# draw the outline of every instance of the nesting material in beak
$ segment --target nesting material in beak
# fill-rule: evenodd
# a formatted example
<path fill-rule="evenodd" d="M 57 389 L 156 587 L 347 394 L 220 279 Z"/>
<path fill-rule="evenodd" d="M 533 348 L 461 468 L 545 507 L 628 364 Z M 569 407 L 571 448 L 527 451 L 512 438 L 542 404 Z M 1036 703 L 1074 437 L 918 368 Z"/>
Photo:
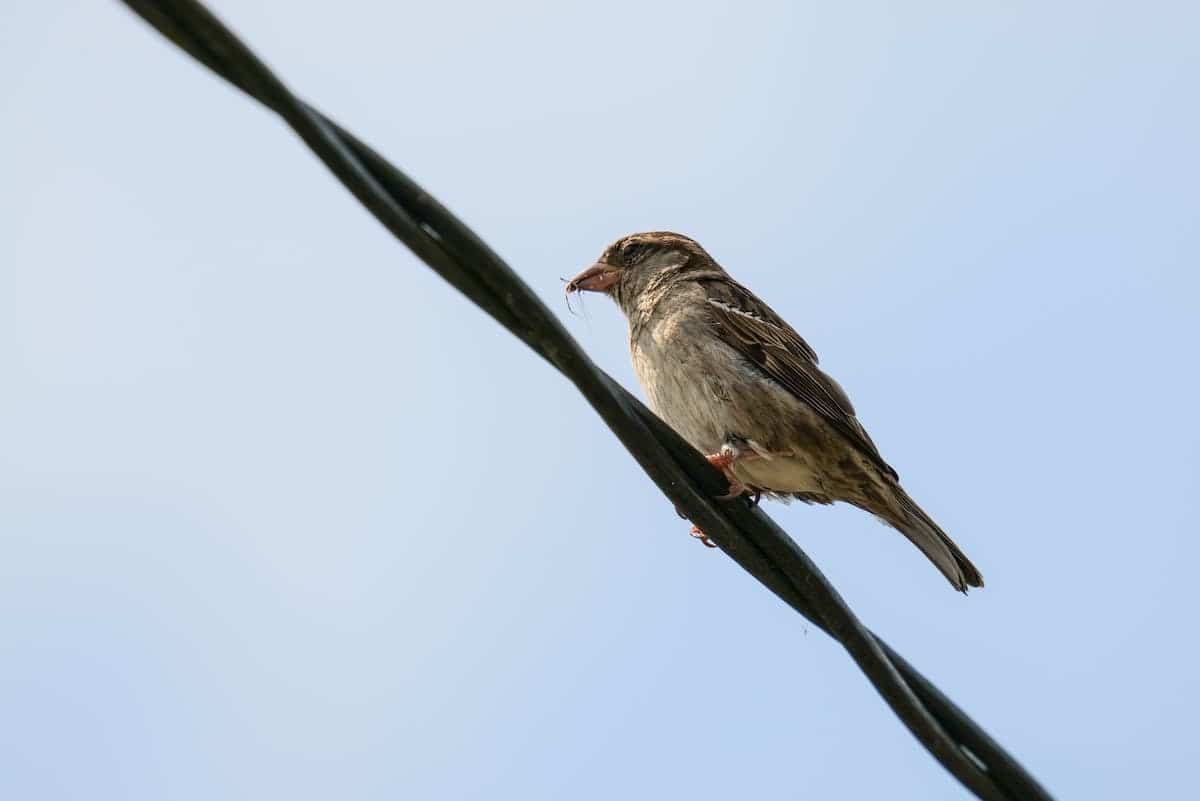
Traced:
<path fill-rule="evenodd" d="M 568 294 L 581 291 L 606 292 L 616 283 L 620 274 L 619 269 L 602 262 L 597 262 L 583 271 L 568 282 L 565 287 L 565 292 Z"/>

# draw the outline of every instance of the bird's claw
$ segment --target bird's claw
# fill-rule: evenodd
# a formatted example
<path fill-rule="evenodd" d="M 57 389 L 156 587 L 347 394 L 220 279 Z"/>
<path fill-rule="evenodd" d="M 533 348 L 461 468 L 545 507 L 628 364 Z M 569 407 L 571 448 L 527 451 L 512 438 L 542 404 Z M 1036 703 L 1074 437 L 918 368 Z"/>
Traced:
<path fill-rule="evenodd" d="M 732 471 L 731 466 L 740 459 L 754 458 L 758 456 L 757 452 L 739 446 L 739 439 L 730 436 L 717 453 L 705 456 L 710 464 L 722 472 L 729 484 L 728 492 L 714 497 L 716 500 L 731 501 L 748 494 L 752 495 L 751 504 L 756 506 L 761 497 L 761 492 L 747 487 Z M 716 549 L 717 545 L 697 526 L 693 526 L 689 533 L 707 547 Z M 677 507 L 676 512 L 682 519 L 688 517 Z"/>
<path fill-rule="evenodd" d="M 729 484 L 729 488 L 726 494 L 716 496 L 717 500 L 729 501 L 737 498 L 749 491 L 746 485 L 737 478 L 731 470 L 731 466 L 741 455 L 740 449 L 736 449 L 727 442 L 718 453 L 709 455 L 706 457 L 710 464 L 721 470 Z"/>

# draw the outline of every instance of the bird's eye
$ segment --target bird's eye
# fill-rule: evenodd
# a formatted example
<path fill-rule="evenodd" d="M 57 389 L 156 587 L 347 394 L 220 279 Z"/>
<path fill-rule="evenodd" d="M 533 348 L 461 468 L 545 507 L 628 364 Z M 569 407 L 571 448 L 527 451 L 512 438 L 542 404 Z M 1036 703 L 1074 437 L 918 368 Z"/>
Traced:
<path fill-rule="evenodd" d="M 629 242 L 622 249 L 622 259 L 625 264 L 632 264 L 640 258 L 646 249 L 646 244 L 635 242 Z"/>

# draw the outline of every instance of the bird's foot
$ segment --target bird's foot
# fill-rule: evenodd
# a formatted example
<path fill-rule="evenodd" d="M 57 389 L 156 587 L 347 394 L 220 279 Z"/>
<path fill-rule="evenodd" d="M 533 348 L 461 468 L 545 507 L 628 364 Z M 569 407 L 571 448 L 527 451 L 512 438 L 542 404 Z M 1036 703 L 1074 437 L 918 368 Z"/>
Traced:
<path fill-rule="evenodd" d="M 698 526 L 693 525 L 689 532 L 690 536 L 699 540 L 704 545 L 709 548 L 717 548 L 715 544 Z M 686 515 L 677 506 L 675 509 L 677 515 L 683 519 L 688 519 Z"/>
<path fill-rule="evenodd" d="M 731 468 L 735 462 L 751 460 L 760 457 L 757 452 L 745 446 L 745 441 L 737 437 L 730 436 L 722 445 L 719 451 L 706 457 L 710 464 L 721 470 L 729 483 L 729 489 L 727 493 L 716 497 L 720 500 L 733 500 L 750 491 L 748 487 L 734 475 Z"/>
<path fill-rule="evenodd" d="M 709 548 L 717 548 L 716 544 L 697 526 L 693 526 L 690 531 L 689 534 L 700 541 L 705 546 Z"/>
<path fill-rule="evenodd" d="M 749 447 L 745 440 L 730 435 L 717 453 L 706 456 L 708 462 L 721 471 L 730 485 L 727 494 L 716 496 L 716 500 L 731 501 L 750 493 L 752 497 L 750 504 L 757 505 L 762 495 L 761 491 L 751 489 L 735 476 L 731 468 L 735 462 L 759 458 L 760 454 Z M 697 526 L 693 526 L 689 533 L 707 547 L 716 549 L 717 545 Z M 676 512 L 682 519 L 688 517 L 676 507 Z"/>

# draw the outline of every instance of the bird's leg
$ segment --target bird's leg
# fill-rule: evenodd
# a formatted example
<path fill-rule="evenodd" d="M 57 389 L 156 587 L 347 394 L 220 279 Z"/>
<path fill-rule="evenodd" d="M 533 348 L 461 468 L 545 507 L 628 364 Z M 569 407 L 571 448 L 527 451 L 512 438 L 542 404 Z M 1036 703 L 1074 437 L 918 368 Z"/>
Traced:
<path fill-rule="evenodd" d="M 740 461 L 746 461 L 759 458 L 759 454 L 750 448 L 745 440 L 735 435 L 729 435 L 717 453 L 711 454 L 706 457 L 711 464 L 722 471 L 729 483 L 729 490 L 727 494 L 717 497 L 721 500 L 733 500 L 748 492 L 748 487 L 734 475 L 731 468 L 734 463 Z"/>
<path fill-rule="evenodd" d="M 762 493 L 756 490 L 752 491 L 731 471 L 734 462 L 759 458 L 759 454 L 748 446 L 745 440 L 735 435 L 729 435 L 718 452 L 706 457 L 710 464 L 721 470 L 729 483 L 728 493 L 717 497 L 718 500 L 733 500 L 749 492 L 753 495 L 752 505 L 757 505 Z M 689 532 L 691 536 L 700 540 L 706 547 L 713 548 L 717 547 L 705 533 L 697 526 L 693 526 Z"/>
<path fill-rule="evenodd" d="M 722 471 L 729 484 L 728 493 L 716 496 L 718 500 L 731 500 L 739 497 L 747 491 L 746 486 L 732 473 L 731 466 L 734 460 L 722 452 L 707 456 L 709 463 Z"/>

